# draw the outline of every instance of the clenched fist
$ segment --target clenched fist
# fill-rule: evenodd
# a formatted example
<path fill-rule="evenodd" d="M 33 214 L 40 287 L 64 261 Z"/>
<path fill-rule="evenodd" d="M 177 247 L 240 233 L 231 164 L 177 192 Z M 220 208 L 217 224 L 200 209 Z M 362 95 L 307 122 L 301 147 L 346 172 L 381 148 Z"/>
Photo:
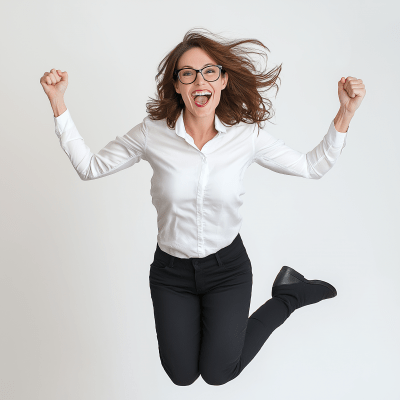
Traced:
<path fill-rule="evenodd" d="M 338 90 L 339 100 L 342 108 L 353 115 L 360 105 L 366 93 L 365 85 L 362 80 L 354 77 L 349 76 L 346 78 L 342 77 L 338 84 Z"/>
<path fill-rule="evenodd" d="M 45 72 L 41 78 L 40 82 L 44 90 L 50 101 L 63 97 L 68 85 L 68 75 L 66 71 L 62 72 L 53 68 L 50 72 Z"/>

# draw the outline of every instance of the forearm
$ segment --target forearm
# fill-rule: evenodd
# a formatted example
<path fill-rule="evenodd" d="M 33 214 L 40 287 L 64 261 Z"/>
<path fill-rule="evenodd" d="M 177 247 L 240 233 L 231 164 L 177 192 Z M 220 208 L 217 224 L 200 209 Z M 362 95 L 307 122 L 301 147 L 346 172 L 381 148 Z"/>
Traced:
<path fill-rule="evenodd" d="M 341 108 L 340 108 L 334 120 L 335 129 L 339 132 L 345 133 L 348 129 L 350 122 L 354 115 Z"/>
<path fill-rule="evenodd" d="M 65 106 L 64 99 L 62 98 L 56 98 L 49 101 L 53 110 L 54 116 L 56 118 L 60 115 L 64 113 L 67 109 L 66 104 Z"/>

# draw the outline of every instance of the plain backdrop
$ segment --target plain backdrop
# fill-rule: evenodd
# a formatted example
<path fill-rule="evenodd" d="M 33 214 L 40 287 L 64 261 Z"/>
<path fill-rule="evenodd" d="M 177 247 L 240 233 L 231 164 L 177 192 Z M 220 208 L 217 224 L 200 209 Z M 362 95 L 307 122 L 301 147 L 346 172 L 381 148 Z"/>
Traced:
<path fill-rule="evenodd" d="M 2 3 L 0 18 L 1 55 L 0 94 L 1 153 L 0 400 L 20 400 L 237 399 L 245 397 L 255 399 L 398 399 L 400 278 L 399 247 L 399 68 L 399 4 L 395 1 L 200 1 L 24 1 Z M 84 182 L 78 176 L 55 135 L 53 113 L 39 81 L 44 72 L 54 68 L 69 72 L 69 85 L 64 99 L 78 130 L 94 153 L 144 119 L 147 99 L 156 93 L 155 77 L 159 61 L 194 27 L 202 27 L 230 38 L 259 38 L 269 49 L 268 68 L 282 64 L 279 94 L 270 93 L 276 115 L 265 128 L 296 150 L 307 153 L 321 141 L 338 110 L 337 83 L 343 75 L 362 79 L 368 92 L 350 124 L 347 143 L 336 165 L 319 181 L 278 174 L 253 163 L 245 175 L 246 191 L 241 234 L 253 266 L 253 289 L 250 314 L 271 297 L 272 282 L 283 265 L 291 266 L 310 279 L 324 279 L 336 286 L 339 296 L 298 310 L 271 335 L 258 354 L 237 378 L 221 386 L 207 385 L 200 377 L 192 386 L 174 386 L 160 364 L 148 278 L 156 244 L 156 212 L 150 197 L 151 166 L 145 161 L 103 179 Z"/>

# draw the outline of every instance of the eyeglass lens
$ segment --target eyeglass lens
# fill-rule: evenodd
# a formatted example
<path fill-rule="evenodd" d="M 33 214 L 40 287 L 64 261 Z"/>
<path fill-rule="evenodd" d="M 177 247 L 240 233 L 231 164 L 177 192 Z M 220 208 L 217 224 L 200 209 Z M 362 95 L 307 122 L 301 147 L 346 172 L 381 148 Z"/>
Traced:
<path fill-rule="evenodd" d="M 181 82 L 185 84 L 194 82 L 196 80 L 197 74 L 195 70 L 187 68 L 188 69 L 184 69 L 179 72 L 179 78 Z M 206 67 L 202 72 L 203 76 L 206 81 L 214 81 L 218 79 L 220 74 L 220 70 L 218 67 L 214 66 L 209 66 L 211 67 Z"/>

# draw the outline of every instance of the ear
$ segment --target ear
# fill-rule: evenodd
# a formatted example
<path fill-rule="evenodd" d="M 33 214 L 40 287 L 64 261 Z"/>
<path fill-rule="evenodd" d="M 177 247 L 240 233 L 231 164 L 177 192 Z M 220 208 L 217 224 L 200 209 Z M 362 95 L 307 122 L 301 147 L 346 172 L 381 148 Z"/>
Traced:
<path fill-rule="evenodd" d="M 226 71 L 224 75 L 222 75 L 221 79 L 222 77 L 222 88 L 221 90 L 225 89 L 226 85 L 227 87 L 228 78 L 228 74 Z"/>

